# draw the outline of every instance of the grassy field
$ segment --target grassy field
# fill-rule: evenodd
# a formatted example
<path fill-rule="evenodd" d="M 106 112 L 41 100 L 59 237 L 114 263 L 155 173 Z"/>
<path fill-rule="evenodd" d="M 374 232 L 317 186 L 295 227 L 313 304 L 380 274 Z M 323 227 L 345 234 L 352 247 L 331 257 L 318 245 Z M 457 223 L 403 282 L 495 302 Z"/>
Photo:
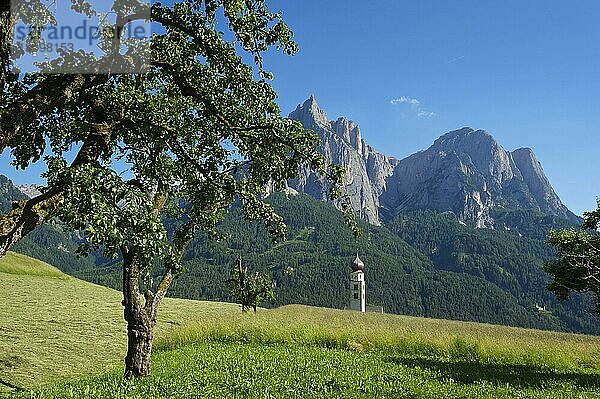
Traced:
<path fill-rule="evenodd" d="M 126 325 L 122 317 L 121 294 L 117 291 L 85 282 L 68 276 L 49 265 L 18 254 L 10 253 L 0 259 L 0 301 L 2 308 L 0 315 L 0 392 L 6 384 L 21 387 L 35 387 L 41 384 L 58 381 L 64 378 L 105 372 L 119 365 L 124 357 L 126 348 Z M 158 337 L 166 334 L 177 326 L 190 320 L 214 319 L 219 316 L 239 311 L 235 305 L 193 301 L 167 298 L 161 311 L 157 333 Z"/>
<path fill-rule="evenodd" d="M 143 381 L 123 382 L 121 364 L 125 349 L 125 333 L 118 292 L 67 277 L 49 266 L 26 259 L 22 266 L 14 265 L 22 259 L 12 254 L 0 261 L 0 300 L 4 306 L 0 318 L 0 380 L 11 385 L 35 389 L 10 394 L 16 398 L 364 398 L 600 398 L 600 337 L 558 333 L 481 324 L 388 315 L 366 314 L 294 305 L 243 316 L 236 305 L 169 299 L 162 311 L 153 361 L 154 376 Z"/>
<path fill-rule="evenodd" d="M 397 356 L 380 351 L 356 352 L 338 349 L 327 349 L 309 346 L 278 346 L 253 344 L 213 343 L 192 344 L 169 352 L 159 352 L 154 357 L 154 376 L 141 381 L 123 382 L 118 372 L 71 383 L 52 385 L 38 391 L 15 394 L 15 398 L 125 398 L 129 399 L 164 398 L 389 398 L 543 398 L 566 399 L 599 397 L 597 375 L 581 373 L 562 373 L 551 369 L 498 365 L 481 365 L 468 362 L 444 361 L 433 358 Z"/>
<path fill-rule="evenodd" d="M 600 370 L 600 337 L 519 328 L 477 323 L 369 313 L 364 314 L 346 311 L 297 305 L 290 305 L 275 309 L 264 310 L 254 315 L 228 314 L 217 319 L 207 319 L 200 323 L 192 322 L 159 339 L 156 346 L 159 350 L 169 350 L 197 342 L 250 343 L 272 345 L 307 345 L 325 348 L 344 349 L 358 352 L 379 351 L 473 361 L 490 361 L 556 368 L 564 370 L 576 370 L 587 368 Z"/>

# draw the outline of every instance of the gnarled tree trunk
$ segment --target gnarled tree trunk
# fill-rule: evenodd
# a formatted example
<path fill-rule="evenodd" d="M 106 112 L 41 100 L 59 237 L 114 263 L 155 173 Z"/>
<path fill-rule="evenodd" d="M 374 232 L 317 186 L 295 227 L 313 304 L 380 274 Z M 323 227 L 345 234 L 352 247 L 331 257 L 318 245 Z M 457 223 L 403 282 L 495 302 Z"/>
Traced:
<path fill-rule="evenodd" d="M 125 370 L 124 377 L 128 379 L 133 378 L 149 376 L 151 373 L 151 355 L 152 351 L 154 323 L 151 322 L 143 317 L 135 318 L 139 320 L 128 320 L 128 348 L 125 360 Z"/>
<path fill-rule="evenodd" d="M 145 301 L 143 305 L 139 286 L 140 266 L 137 262 L 135 252 L 126 247 L 121 247 L 124 261 L 123 268 L 123 294 L 124 318 L 127 322 L 128 340 L 128 348 L 125 360 L 125 369 L 124 378 L 128 379 L 149 376 L 151 372 L 151 357 L 154 334 L 154 328 L 156 324 L 158 310 L 174 277 L 171 271 L 167 270 L 163 276 L 155 294 L 149 290 L 144 293 Z"/>
<path fill-rule="evenodd" d="M 153 331 L 155 322 L 146 311 L 146 305 L 142 305 L 142 301 L 139 290 L 139 266 L 134 252 L 124 246 L 122 250 L 124 262 L 123 267 L 123 295 L 124 317 L 127 323 L 128 341 L 128 348 L 125 360 L 125 378 L 132 378 L 148 376 L 151 372 L 151 356 L 153 336 Z M 147 296 L 147 301 L 152 299 Z"/>

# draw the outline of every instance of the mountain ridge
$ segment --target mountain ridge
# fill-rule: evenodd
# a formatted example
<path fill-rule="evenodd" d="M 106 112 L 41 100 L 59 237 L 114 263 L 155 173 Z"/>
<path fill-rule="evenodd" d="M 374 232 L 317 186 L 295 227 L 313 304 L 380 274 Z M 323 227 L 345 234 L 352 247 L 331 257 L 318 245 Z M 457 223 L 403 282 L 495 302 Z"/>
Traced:
<path fill-rule="evenodd" d="M 309 99 L 295 109 L 288 117 L 302 122 L 305 128 L 314 130 L 324 142 L 321 149 L 327 163 L 339 163 L 347 169 L 344 184 L 352 206 L 360 217 L 372 224 L 379 225 L 388 221 L 398 213 L 422 209 L 429 209 L 442 212 L 452 211 L 461 222 L 470 222 L 481 228 L 506 228 L 515 226 L 503 226 L 491 216 L 494 209 L 533 210 L 565 219 L 574 224 L 580 222 L 579 218 L 564 205 L 552 187 L 544 172 L 541 164 L 531 149 L 526 147 L 508 151 L 487 131 L 465 127 L 448 132 L 439 137 L 429 148 L 417 152 L 403 159 L 388 156 L 374 149 L 363 139 L 358 124 L 345 117 L 330 121 L 312 94 Z M 289 182 L 290 187 L 321 200 L 325 199 L 323 178 L 302 167 L 299 178 Z"/>

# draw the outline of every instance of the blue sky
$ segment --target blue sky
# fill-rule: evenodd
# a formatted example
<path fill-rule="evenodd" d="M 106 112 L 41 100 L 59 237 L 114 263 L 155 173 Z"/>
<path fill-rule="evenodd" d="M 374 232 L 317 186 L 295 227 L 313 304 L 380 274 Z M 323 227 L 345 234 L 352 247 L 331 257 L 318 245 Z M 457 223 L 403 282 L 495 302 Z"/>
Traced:
<path fill-rule="evenodd" d="M 401 158 L 429 146 L 442 133 L 465 126 L 488 130 L 509 151 L 523 146 L 533 148 L 554 187 L 567 206 L 577 213 L 595 208 L 595 199 L 599 194 L 600 163 L 596 161 L 600 146 L 600 63 L 600 1 L 553 1 L 389 0 L 366 1 L 350 0 L 273 0 L 271 8 L 281 10 L 294 31 L 301 50 L 296 56 L 268 55 L 267 66 L 277 75 L 274 84 L 280 95 L 279 102 L 284 113 L 288 113 L 312 93 L 331 119 L 346 115 L 360 124 L 364 139 L 383 153 Z M 7 166 L 8 158 L 5 154 L 0 157 L 0 171 L 20 183 L 38 181 L 36 168 L 27 174 L 15 173 Z"/>
<path fill-rule="evenodd" d="M 332 120 L 344 114 L 359 123 L 364 137 L 369 143 L 386 154 L 401 157 L 426 148 L 444 132 L 465 126 L 488 130 L 509 151 L 523 146 L 533 148 L 554 187 L 567 206 L 577 213 L 595 208 L 595 200 L 599 193 L 600 164 L 597 160 L 600 140 L 600 1 L 481 1 L 385 0 L 369 1 L 347 0 L 313 0 L 291 1 L 276 0 L 271 8 L 283 10 L 286 21 L 291 25 L 302 51 L 294 57 L 273 56 L 267 60 L 276 77 L 275 86 L 279 92 L 281 109 L 287 113 L 312 93 Z"/>

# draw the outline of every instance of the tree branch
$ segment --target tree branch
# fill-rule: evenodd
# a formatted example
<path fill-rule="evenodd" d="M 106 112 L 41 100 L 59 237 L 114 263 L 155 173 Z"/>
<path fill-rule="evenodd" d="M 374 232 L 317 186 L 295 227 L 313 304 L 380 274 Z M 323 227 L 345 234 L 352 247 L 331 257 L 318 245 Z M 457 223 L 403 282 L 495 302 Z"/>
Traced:
<path fill-rule="evenodd" d="M 46 222 L 54 216 L 63 200 L 67 185 L 66 181 L 60 181 L 48 189 L 41 195 L 28 200 L 17 202 L 12 211 L 0 217 L 0 257 L 4 256 L 15 243 L 39 226 Z M 87 137 L 70 167 L 76 168 L 82 165 L 95 163 L 109 144 L 111 131 L 106 125 L 96 125 L 97 129 Z"/>
<path fill-rule="evenodd" d="M 15 140 L 20 134 L 24 134 L 43 115 L 47 115 L 60 108 L 71 101 L 81 93 L 99 85 L 106 83 L 109 79 L 109 75 L 54 75 L 46 77 L 36 86 L 30 90 L 15 102 L 11 103 L 5 108 L 0 110 L 0 154 L 8 147 L 16 145 Z"/>

